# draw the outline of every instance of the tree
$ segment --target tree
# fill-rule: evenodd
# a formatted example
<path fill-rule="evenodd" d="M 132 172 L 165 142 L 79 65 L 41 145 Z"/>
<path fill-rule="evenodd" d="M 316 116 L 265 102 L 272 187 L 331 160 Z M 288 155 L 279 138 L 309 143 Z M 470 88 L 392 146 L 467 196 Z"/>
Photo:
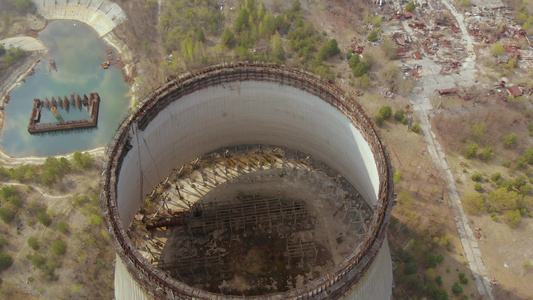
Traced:
<path fill-rule="evenodd" d="M 373 119 L 377 126 L 378 125 L 380 127 L 382 126 L 384 119 L 382 115 L 380 114 L 378 114 L 374 116 Z"/>
<path fill-rule="evenodd" d="M 430 252 L 429 252 L 424 255 L 424 267 L 427 268 L 431 268 L 436 266 L 437 264 L 437 259 L 436 255 Z"/>
<path fill-rule="evenodd" d="M 28 11 L 34 7 L 34 5 L 32 1 L 30 0 L 15 0 L 15 6 L 17 11 L 19 12 L 23 12 Z"/>
<path fill-rule="evenodd" d="M 508 210 L 504 212 L 504 219 L 508 224 L 510 228 L 515 228 L 518 224 L 520 220 L 521 216 L 520 210 L 518 209 L 516 210 Z"/>
<path fill-rule="evenodd" d="M 1 253 L 0 254 L 0 270 L 5 270 L 11 266 L 13 262 L 13 261 L 12 257 L 7 254 Z"/>
<path fill-rule="evenodd" d="M 204 43 L 206 39 L 204 31 L 203 32 L 202 28 L 199 28 L 197 33 L 197 37 L 198 41 L 202 42 L 203 43 Z"/>
<path fill-rule="evenodd" d="M 40 211 L 37 216 L 38 219 L 40 223 L 47 227 L 51 224 L 52 220 L 50 216 L 44 211 Z"/>
<path fill-rule="evenodd" d="M 239 34 L 247 28 L 249 23 L 249 18 L 250 18 L 248 9 L 244 8 L 239 13 L 233 25 L 233 29 L 236 34 Z"/>
<path fill-rule="evenodd" d="M 355 77 L 359 77 L 365 75 L 370 68 L 371 66 L 370 64 L 363 61 L 360 61 L 353 70 L 353 74 Z"/>
<path fill-rule="evenodd" d="M 381 49 L 385 55 L 388 59 L 392 59 L 396 57 L 397 53 L 397 50 L 394 42 L 389 38 L 384 38 L 380 46 Z"/>
<path fill-rule="evenodd" d="M 476 143 L 472 143 L 474 144 L 471 144 L 466 153 L 465 157 L 468 159 L 476 156 L 477 154 L 478 149 L 478 145 Z"/>
<path fill-rule="evenodd" d="M 417 123 L 415 124 L 411 127 L 411 131 L 416 132 L 414 133 L 419 133 L 421 131 L 421 127 L 420 124 Z"/>
<path fill-rule="evenodd" d="M 405 8 L 405 11 L 410 12 L 414 11 L 416 7 L 414 2 L 412 1 L 408 3 Z"/>
<path fill-rule="evenodd" d="M 53 242 L 52 241 L 51 249 L 52 253 L 58 255 L 63 255 L 66 251 L 67 246 L 65 242 L 61 240 L 57 240 Z"/>
<path fill-rule="evenodd" d="M 33 250 L 37 250 L 39 248 L 39 244 L 37 238 L 33 237 L 29 237 L 31 238 L 28 238 L 27 242 L 29 247 L 33 249 Z"/>
<path fill-rule="evenodd" d="M 329 58 L 340 53 L 340 49 L 338 48 L 338 44 L 336 40 L 335 39 L 331 39 L 331 40 L 326 41 L 319 51 L 317 55 L 317 58 L 321 61 L 327 60 Z"/>
<path fill-rule="evenodd" d="M 491 146 L 486 148 L 480 153 L 480 158 L 484 161 L 489 161 L 493 156 L 493 147 Z"/>
<path fill-rule="evenodd" d="M 378 41 L 379 38 L 379 34 L 381 29 L 380 28 L 376 28 L 371 31 L 370 32 L 367 36 L 367 40 L 371 42 L 375 42 Z"/>
<path fill-rule="evenodd" d="M 1 218 L 4 223 L 9 223 L 14 219 L 15 213 L 14 211 L 8 208 L 4 207 L 3 207 L 1 208 L 0 209 L 0 220 Z"/>
<path fill-rule="evenodd" d="M 73 154 L 73 158 L 77 167 L 85 169 L 86 168 L 90 167 L 94 161 L 90 154 L 87 152 L 82 153 L 80 152 L 76 152 Z"/>
<path fill-rule="evenodd" d="M 503 54 L 504 50 L 502 43 L 495 43 L 491 48 L 491 55 L 495 56 L 499 56 Z"/>
<path fill-rule="evenodd" d="M 30 254 L 25 257 L 28 259 L 32 262 L 32 265 L 36 268 L 40 268 L 44 266 L 46 262 L 46 258 L 43 256 L 39 254 L 31 255 Z"/>
<path fill-rule="evenodd" d="M 463 293 L 463 291 L 464 291 L 462 286 L 457 282 L 455 282 L 452 288 L 452 291 L 454 295 L 459 295 Z"/>
<path fill-rule="evenodd" d="M 392 108 L 389 106 L 382 106 L 379 111 L 379 114 L 385 119 L 389 119 L 391 117 L 392 113 Z"/>
<path fill-rule="evenodd" d="M 11 65 L 13 62 L 13 58 L 12 56 L 8 54 L 8 55 L 5 56 L 4 61 L 9 65 Z"/>
<path fill-rule="evenodd" d="M 517 135 L 513 133 L 507 135 L 504 139 L 503 143 L 505 148 L 513 148 L 516 146 L 517 140 Z"/>
<path fill-rule="evenodd" d="M 399 122 L 401 122 L 403 120 L 404 116 L 404 111 L 400 109 L 401 110 L 397 110 L 394 115 L 394 119 Z"/>
<path fill-rule="evenodd" d="M 468 284 L 469 280 L 467 276 L 466 277 L 465 273 L 461 272 L 463 273 L 459 273 L 459 279 L 460 283 L 464 284 Z"/>
<path fill-rule="evenodd" d="M 523 196 L 512 190 L 508 190 L 508 189 L 504 187 L 500 187 L 499 189 L 495 190 L 489 192 L 487 196 L 487 200 L 493 207 L 495 211 L 501 213 L 508 210 L 517 210 L 519 207 L 519 203 L 521 203 Z"/>
<path fill-rule="evenodd" d="M 223 33 L 221 38 L 221 42 L 224 46 L 228 47 L 232 47 L 235 43 L 235 38 L 233 33 L 230 29 L 226 28 Z"/>
<path fill-rule="evenodd" d="M 280 36 L 277 32 L 276 34 L 272 35 L 270 42 L 270 46 L 272 50 L 272 56 L 275 60 L 276 62 L 280 63 L 284 61 L 285 59 L 285 53 L 283 48 L 283 44 Z"/>
<path fill-rule="evenodd" d="M 0 195 L 3 200 L 7 200 L 10 197 L 16 195 L 17 192 L 15 186 L 11 185 L 12 186 L 3 186 L 0 190 Z"/>
<path fill-rule="evenodd" d="M 485 132 L 486 124 L 483 120 L 482 122 L 475 124 L 472 127 L 470 134 L 472 138 L 475 142 L 480 142 L 483 140 Z"/>
<path fill-rule="evenodd" d="M 59 222 L 57 225 L 57 227 L 58 231 L 62 233 L 62 234 L 66 234 L 69 233 L 69 225 L 67 223 L 63 222 Z"/>

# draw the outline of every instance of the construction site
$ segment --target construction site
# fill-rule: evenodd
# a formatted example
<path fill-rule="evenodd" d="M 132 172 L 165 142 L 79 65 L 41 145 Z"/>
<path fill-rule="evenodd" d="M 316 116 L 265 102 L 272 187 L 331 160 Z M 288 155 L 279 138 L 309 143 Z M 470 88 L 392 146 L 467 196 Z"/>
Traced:
<path fill-rule="evenodd" d="M 104 214 L 117 254 L 115 293 L 117 299 L 147 299 L 151 297 L 171 299 L 230 299 L 238 296 L 265 299 L 317 299 L 390 298 L 392 293 L 392 268 L 386 235 L 392 204 L 392 183 L 389 158 L 372 123 L 356 102 L 341 90 L 304 71 L 267 64 L 240 63 L 232 65 L 219 65 L 181 76 L 161 87 L 143 101 L 135 112 L 123 121 L 107 151 L 103 183 Z"/>

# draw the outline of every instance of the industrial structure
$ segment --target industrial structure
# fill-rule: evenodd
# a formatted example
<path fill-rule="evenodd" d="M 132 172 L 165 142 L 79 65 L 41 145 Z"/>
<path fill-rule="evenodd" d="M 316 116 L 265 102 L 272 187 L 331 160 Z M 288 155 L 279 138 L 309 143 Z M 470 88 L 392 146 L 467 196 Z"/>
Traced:
<path fill-rule="evenodd" d="M 118 299 L 390 299 L 392 295 L 392 268 L 386 233 L 393 201 L 391 164 L 374 124 L 357 102 L 338 88 L 305 71 L 268 64 L 234 64 L 216 66 L 181 76 L 167 83 L 143 100 L 136 111 L 123 120 L 108 148 L 102 185 L 103 211 L 117 254 L 115 277 L 115 294 Z M 241 269 L 227 270 L 238 265 L 239 257 L 229 258 L 232 252 L 212 250 L 204 253 L 192 247 L 190 255 L 176 254 L 184 249 L 183 244 L 198 240 L 205 245 L 220 234 L 228 234 L 229 240 L 240 244 L 244 238 L 252 243 L 278 245 L 281 252 L 270 255 L 277 268 L 314 273 L 296 283 L 301 274 L 294 275 L 294 282 L 286 285 L 274 282 L 262 288 L 261 281 L 249 280 L 246 284 L 253 294 L 227 287 Z M 168 237 L 168 246 L 157 238 L 163 235 Z M 142 234 L 133 230 L 142 221 Z M 248 269 L 245 275 L 261 277 Z M 162 207 L 167 215 L 157 219 Z M 180 234 L 171 244 L 170 240 L 179 230 Z M 217 284 L 205 284 L 204 280 L 212 280 Z M 319 234 L 329 230 L 337 234 Z M 317 237 L 312 241 L 303 237 Z"/>

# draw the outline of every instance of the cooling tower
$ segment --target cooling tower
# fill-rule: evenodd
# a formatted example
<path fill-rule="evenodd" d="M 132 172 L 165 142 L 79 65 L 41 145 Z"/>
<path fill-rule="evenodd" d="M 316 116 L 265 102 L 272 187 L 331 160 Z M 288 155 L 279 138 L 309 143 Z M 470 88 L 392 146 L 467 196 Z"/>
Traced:
<path fill-rule="evenodd" d="M 305 71 L 266 64 L 235 64 L 217 66 L 184 75 L 165 84 L 142 101 L 136 110 L 121 123 L 107 151 L 102 187 L 104 217 L 117 254 L 115 270 L 115 294 L 117 299 L 383 299 L 392 299 L 392 266 L 386 234 L 391 212 L 393 187 L 390 161 L 374 124 L 355 100 L 336 87 Z M 322 216 L 327 216 L 343 224 L 341 237 L 355 236 L 355 243 L 342 258 L 329 267 L 298 283 L 290 283 L 291 288 L 279 291 L 271 286 L 253 295 L 220 292 L 223 288 L 212 290 L 204 289 L 199 279 L 191 283 L 180 279 L 180 266 L 173 274 L 154 262 L 154 257 L 147 256 L 145 247 L 132 242 L 130 227 L 136 220 L 146 198 L 168 181 L 169 175 L 190 162 L 209 153 L 222 153 L 218 157 L 241 145 L 269 145 L 270 149 L 285 149 L 296 152 L 295 164 L 286 172 L 297 172 L 296 164 L 304 166 L 308 172 L 319 169 L 303 163 L 300 153 L 317 161 L 317 165 L 336 171 L 330 176 L 333 183 L 340 177 L 355 189 L 349 194 L 364 200 L 368 213 L 367 218 L 363 213 L 359 224 L 351 217 L 347 193 L 343 192 L 336 201 L 320 203 L 318 212 L 306 214 L 315 230 L 329 223 L 320 221 Z M 226 164 L 226 173 L 229 165 L 240 171 L 253 170 L 250 160 L 240 168 L 238 163 Z M 271 168 L 276 162 L 268 159 L 257 164 L 257 171 Z M 258 230 L 264 227 L 260 222 L 266 213 L 259 213 L 253 216 L 258 223 L 249 227 Z M 224 223 L 243 224 L 251 218 L 241 216 L 238 220 L 226 219 Z M 329 242 L 335 249 L 344 240 L 335 236 Z M 304 268 L 313 265 L 302 257 L 298 264 Z M 286 252 L 279 254 L 282 258 L 293 253 L 287 241 Z M 202 217 L 198 212 L 190 213 L 190 218 L 205 218 L 205 210 Z M 209 269 L 204 266 L 204 272 L 218 269 L 211 261 Z M 254 183 L 247 182 L 247 192 L 253 192 Z M 283 263 L 279 270 L 286 269 L 290 271 L 293 266 Z M 283 174 L 277 176 L 265 175 L 261 178 L 280 179 Z M 192 225 L 180 220 L 180 226 L 190 229 Z M 275 238 L 270 226 L 265 232 Z M 229 258 L 225 255 L 222 259 L 237 261 L 241 258 Z M 195 260 L 207 260 L 196 254 Z M 321 184 L 319 179 L 309 189 Z M 314 255 L 322 253 L 315 246 Z M 223 184 L 213 185 L 213 191 Z M 300 221 L 296 216 L 293 225 Z M 193 186 L 192 180 L 184 180 Z M 261 203 L 255 203 L 256 211 Z M 181 251 L 177 248 L 165 251 Z M 176 183 L 177 194 L 180 188 Z"/>

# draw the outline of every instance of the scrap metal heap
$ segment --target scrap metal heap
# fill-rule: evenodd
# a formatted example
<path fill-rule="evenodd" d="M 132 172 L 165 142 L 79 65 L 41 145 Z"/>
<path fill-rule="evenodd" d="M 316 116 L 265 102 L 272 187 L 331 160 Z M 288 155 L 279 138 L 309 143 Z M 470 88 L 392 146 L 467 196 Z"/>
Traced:
<path fill-rule="evenodd" d="M 166 271 L 173 277 L 190 285 L 217 293 L 241 295 L 259 295 L 268 292 L 284 291 L 301 286 L 333 267 L 363 240 L 368 231 L 372 210 L 355 189 L 339 174 L 329 167 L 305 154 L 293 150 L 261 145 L 249 145 L 220 150 L 192 161 L 169 176 L 156 188 L 139 211 L 130 228 L 130 236 L 140 253 L 160 269 Z M 325 206 L 333 213 L 324 213 Z"/>

